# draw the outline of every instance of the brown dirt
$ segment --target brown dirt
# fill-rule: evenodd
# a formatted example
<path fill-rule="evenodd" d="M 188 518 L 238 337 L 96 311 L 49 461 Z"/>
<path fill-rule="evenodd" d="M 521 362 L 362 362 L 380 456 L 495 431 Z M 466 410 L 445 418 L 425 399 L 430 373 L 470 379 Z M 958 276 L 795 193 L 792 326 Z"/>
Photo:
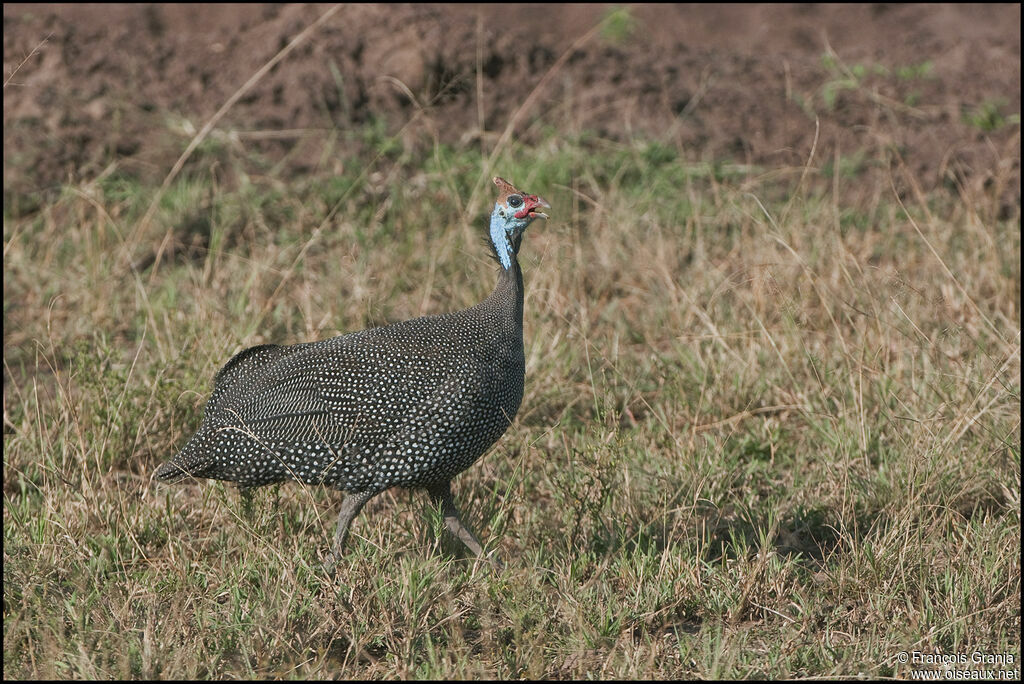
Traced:
<path fill-rule="evenodd" d="M 641 136 L 679 145 L 689 159 L 731 159 L 770 170 L 804 166 L 820 123 L 814 166 L 821 168 L 840 158 L 855 166 L 853 179 L 886 167 L 897 151 L 925 188 L 969 189 L 999 196 L 1008 210 L 1020 207 L 1020 125 L 1004 119 L 1020 113 L 1020 5 L 878 5 L 648 5 L 631 7 L 632 31 L 600 31 L 578 46 L 548 82 L 516 130 L 522 140 L 539 138 L 538 120 L 568 135 L 587 130 L 616 141 Z M 4 5 L 4 179 L 5 199 L 91 178 L 114 160 L 122 170 L 161 180 L 195 131 L 263 64 L 329 7 L 324 5 Z M 611 9 L 600 5 L 351 5 L 343 8 L 242 98 L 218 125 L 272 160 L 285 159 L 288 169 L 301 174 L 319 162 L 318 138 L 380 118 L 412 145 L 494 138 L 564 52 Z M 852 79 L 822 58 L 829 49 L 856 77 Z M 986 107 L 991 126 L 978 123 Z"/>

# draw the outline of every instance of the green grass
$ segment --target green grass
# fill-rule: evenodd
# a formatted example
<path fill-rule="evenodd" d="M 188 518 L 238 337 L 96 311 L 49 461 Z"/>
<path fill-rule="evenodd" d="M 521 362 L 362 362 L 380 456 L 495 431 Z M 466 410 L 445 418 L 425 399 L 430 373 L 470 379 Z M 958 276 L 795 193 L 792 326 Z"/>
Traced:
<path fill-rule="evenodd" d="M 827 78 L 818 91 L 825 112 L 834 112 L 839 106 L 839 101 L 844 93 L 853 93 L 856 97 L 871 101 L 884 110 L 894 113 L 920 113 L 915 108 L 919 103 L 920 93 L 915 90 L 907 91 L 901 102 L 884 95 L 886 91 L 901 91 L 905 85 L 928 80 L 933 77 L 934 63 L 930 60 L 893 67 L 878 63 L 859 63 L 847 64 L 830 48 L 821 56 L 821 65 L 827 74 Z M 798 92 L 790 96 L 811 118 L 815 118 L 815 98 L 808 98 Z"/>
<path fill-rule="evenodd" d="M 239 348 L 265 342 L 294 343 L 471 305 L 490 292 L 495 271 L 483 245 L 487 187 L 478 150 L 439 146 L 417 153 L 370 125 L 338 174 L 322 168 L 301 179 L 258 173 L 215 183 L 230 148 L 203 151 L 163 197 L 149 226 L 139 224 L 157 189 L 116 170 L 23 213 L 5 202 L 4 675 L 11 678 L 209 677 L 608 678 L 909 676 L 899 652 L 1020 654 L 1020 215 L 1004 218 L 986 197 L 861 192 L 862 204 L 845 205 L 833 189 L 857 181 L 842 161 L 800 184 L 727 163 L 693 165 L 679 149 L 654 140 L 618 145 L 582 133 L 506 149 L 495 171 L 552 202 L 552 221 L 530 227 L 521 254 L 526 283 L 526 392 L 517 421 L 494 449 L 453 483 L 465 519 L 508 564 L 500 575 L 462 555 L 423 494 L 393 490 L 372 501 L 358 519 L 335 581 L 320 569 L 341 497 L 336 492 L 287 483 L 242 496 L 220 482 L 157 486 L 150 476 L 195 430 L 214 372 Z M 237 158 L 228 169 L 261 163 Z"/>
<path fill-rule="evenodd" d="M 975 107 L 963 112 L 962 118 L 964 122 L 984 132 L 991 132 L 1009 125 L 1020 126 L 1020 113 L 1004 115 L 1003 111 L 1008 107 L 1005 99 L 999 99 L 985 100 Z"/>
<path fill-rule="evenodd" d="M 629 7 L 613 6 L 607 10 L 602 20 L 601 37 L 611 44 L 620 44 L 626 42 L 637 30 L 637 20 L 633 17 Z"/>

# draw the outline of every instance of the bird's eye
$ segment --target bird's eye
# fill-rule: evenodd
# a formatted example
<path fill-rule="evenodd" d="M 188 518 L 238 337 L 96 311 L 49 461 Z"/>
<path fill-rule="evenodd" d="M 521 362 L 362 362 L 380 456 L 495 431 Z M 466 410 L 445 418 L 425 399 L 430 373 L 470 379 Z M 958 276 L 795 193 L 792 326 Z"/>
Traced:
<path fill-rule="evenodd" d="M 511 195 L 508 200 L 508 205 L 513 208 L 518 208 L 523 204 L 523 200 L 520 196 L 516 195 Z"/>

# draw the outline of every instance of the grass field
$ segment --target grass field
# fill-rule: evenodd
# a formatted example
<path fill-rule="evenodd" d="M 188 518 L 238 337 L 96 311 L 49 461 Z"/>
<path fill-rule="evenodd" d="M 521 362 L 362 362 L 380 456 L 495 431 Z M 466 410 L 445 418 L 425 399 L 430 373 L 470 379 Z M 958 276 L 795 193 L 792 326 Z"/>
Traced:
<path fill-rule="evenodd" d="M 93 182 L 70 186 L 29 213 L 4 202 L 4 678 L 342 677 L 461 678 L 663 678 L 911 676 L 899 653 L 1012 655 L 1004 670 L 1020 668 L 1020 211 L 1007 216 L 994 198 L 960 188 L 925 193 L 894 156 L 888 183 L 864 188 L 856 174 L 827 175 L 842 160 L 810 158 L 807 167 L 781 170 L 694 163 L 674 146 L 652 141 L 617 144 L 582 134 L 503 148 L 492 171 L 552 202 L 552 221 L 532 225 L 520 254 L 526 282 L 526 391 L 517 421 L 492 451 L 453 483 L 465 519 L 508 566 L 497 574 L 437 534 L 444 527 L 423 493 L 393 490 L 373 500 L 358 519 L 335 580 L 320 569 L 342 497 L 330 490 L 285 483 L 243 497 L 222 482 L 157 485 L 150 476 L 196 429 L 214 373 L 234 352 L 253 344 L 301 342 L 475 304 L 492 288 L 496 273 L 482 240 L 492 192 L 484 159 L 476 148 L 411 149 L 369 127 L 324 144 L 324 164 L 303 178 L 286 177 L 227 143 L 204 143 L 164 193 L 114 166 Z"/>

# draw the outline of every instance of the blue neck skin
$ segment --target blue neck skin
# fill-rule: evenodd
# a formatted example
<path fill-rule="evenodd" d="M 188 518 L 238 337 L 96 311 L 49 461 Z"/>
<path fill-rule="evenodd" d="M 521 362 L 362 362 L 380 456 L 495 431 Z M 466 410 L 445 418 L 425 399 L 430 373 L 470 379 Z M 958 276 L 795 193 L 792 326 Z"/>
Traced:
<path fill-rule="evenodd" d="M 490 222 L 490 236 L 501 265 L 506 271 L 511 268 L 515 255 L 509 237 L 507 230 L 508 222 L 508 216 L 501 216 L 501 207 L 496 205 L 491 215 Z"/>

